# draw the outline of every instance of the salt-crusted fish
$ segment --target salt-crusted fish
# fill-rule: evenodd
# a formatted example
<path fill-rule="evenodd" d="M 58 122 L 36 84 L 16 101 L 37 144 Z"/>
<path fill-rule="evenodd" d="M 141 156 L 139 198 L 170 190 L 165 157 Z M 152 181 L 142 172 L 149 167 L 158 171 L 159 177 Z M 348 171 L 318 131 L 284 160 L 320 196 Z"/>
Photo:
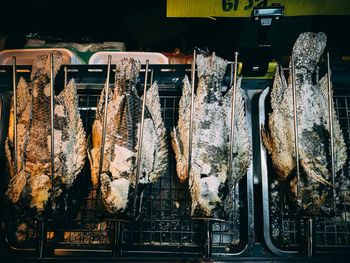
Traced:
<path fill-rule="evenodd" d="M 198 78 L 198 87 L 194 99 L 192 145 L 191 168 L 188 174 L 187 169 L 188 165 L 189 143 L 190 96 L 191 86 L 187 76 L 185 76 L 182 94 L 179 104 L 179 116 L 178 125 L 172 133 L 172 144 L 176 157 L 178 178 L 183 182 L 189 179 L 189 184 L 192 202 L 191 215 L 214 216 L 213 210 L 217 208 L 227 194 L 227 190 L 231 186 L 240 180 L 246 173 L 251 155 L 251 147 L 244 110 L 244 105 L 242 95 L 242 90 L 238 87 L 236 105 L 238 109 L 235 127 L 236 137 L 234 141 L 234 148 L 233 173 L 229 176 L 229 141 L 231 121 L 232 88 L 223 98 L 221 86 L 222 79 L 227 65 L 226 61 L 214 55 L 207 57 L 198 54 L 197 58 Z M 230 210 L 233 199 L 227 198 L 231 200 L 225 203 L 225 210 Z M 240 79 L 237 86 L 240 86 Z"/>
<path fill-rule="evenodd" d="M 31 78 L 32 90 L 31 96 L 25 82 L 22 78 L 17 86 L 18 92 L 18 122 L 17 126 L 18 134 L 18 169 L 15 173 L 14 166 L 13 117 L 14 113 L 13 106 L 11 110 L 9 132 L 5 147 L 11 173 L 11 179 L 7 193 L 8 199 L 17 205 L 33 208 L 38 212 L 43 212 L 51 200 L 52 209 L 56 210 L 56 200 L 60 195 L 71 187 L 75 179 L 80 172 L 84 164 L 86 156 L 86 138 L 79 112 L 76 88 L 73 79 L 62 92 L 54 98 L 54 151 L 55 177 L 51 180 L 51 138 L 50 81 L 50 53 L 39 55 L 33 62 Z M 56 76 L 62 62 L 62 56 L 60 52 L 53 52 L 54 63 L 53 70 Z"/>
<path fill-rule="evenodd" d="M 327 75 L 322 78 L 315 84 L 312 79 L 312 74 L 326 45 L 326 36 L 323 32 L 318 34 L 307 32 L 300 35 L 294 45 L 293 50 L 295 65 L 295 78 L 298 124 L 299 154 L 301 169 L 300 191 L 301 201 L 300 208 L 306 213 L 315 215 L 329 212 L 329 206 L 326 201 L 332 198 L 330 142 L 329 124 Z M 288 182 L 291 192 L 292 200 L 297 201 L 297 179 L 295 172 L 296 160 L 295 160 L 293 103 L 291 78 L 287 82 L 282 72 L 277 69 L 271 95 L 272 113 L 269 114 L 268 123 L 269 133 L 263 129 L 263 141 L 271 156 L 273 164 L 282 181 Z M 335 173 L 341 169 L 347 159 L 346 147 L 335 110 L 333 110 L 333 124 Z"/>
<path fill-rule="evenodd" d="M 106 87 L 102 92 L 98 105 L 92 133 L 92 148 L 89 156 L 91 167 L 91 177 L 94 187 L 98 187 L 100 178 L 100 184 L 103 202 L 108 211 L 114 214 L 125 212 L 130 202 L 130 198 L 133 197 L 136 181 L 136 160 L 138 139 L 141 119 L 142 101 L 137 93 L 136 86 L 138 76 L 141 66 L 139 61 L 125 58 L 118 63 L 116 68 L 115 85 L 108 95 L 109 101 L 107 115 L 107 123 L 102 171 L 99 179 L 99 166 L 101 150 L 103 120 L 104 116 L 104 103 L 106 94 Z M 142 149 L 140 161 L 140 172 L 139 183 L 143 185 L 154 182 L 164 173 L 167 168 L 168 156 L 165 127 L 161 117 L 160 108 L 160 102 L 157 83 L 154 83 L 147 92 L 142 145 Z"/>

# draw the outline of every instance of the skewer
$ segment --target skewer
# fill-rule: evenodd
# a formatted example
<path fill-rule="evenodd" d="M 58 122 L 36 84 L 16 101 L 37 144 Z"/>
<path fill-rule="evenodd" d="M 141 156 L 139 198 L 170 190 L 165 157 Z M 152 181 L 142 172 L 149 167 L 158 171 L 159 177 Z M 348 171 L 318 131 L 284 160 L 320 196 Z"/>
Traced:
<path fill-rule="evenodd" d="M 191 96 L 190 111 L 190 115 L 189 140 L 188 144 L 189 143 L 188 149 L 189 149 L 188 155 L 188 159 L 187 168 L 188 178 L 190 175 L 191 166 L 192 156 L 192 144 L 193 122 L 194 102 L 194 98 L 195 80 L 195 76 L 196 56 L 196 50 L 194 50 L 193 53 L 193 58 L 191 72 Z"/>
<path fill-rule="evenodd" d="M 291 57 L 291 61 L 292 81 L 292 92 L 293 100 L 294 130 L 294 137 L 295 149 L 296 163 L 297 183 L 297 196 L 298 210 L 301 204 L 300 177 L 299 154 L 298 130 L 298 125 L 297 121 L 298 119 L 297 106 L 296 95 L 295 78 L 294 57 L 292 53 Z"/>
<path fill-rule="evenodd" d="M 230 139 L 230 146 L 229 165 L 229 176 L 233 175 L 232 174 L 233 149 L 234 137 L 235 114 L 235 102 L 236 98 L 237 76 L 238 54 L 238 52 L 235 52 L 234 70 L 233 77 L 233 88 L 232 86 L 233 92 L 232 96 L 231 113 L 231 118 Z M 232 200 L 234 205 L 233 210 L 233 214 L 234 216 L 233 221 L 236 230 L 237 211 L 239 199 L 238 201 L 238 188 L 239 186 L 237 182 L 231 182 L 232 184 L 234 195 L 234 200 Z M 236 237 L 233 238 L 236 240 Z"/>
<path fill-rule="evenodd" d="M 113 240 L 112 253 L 112 257 L 117 257 L 121 256 L 121 226 L 122 222 L 119 220 L 115 220 L 113 223 Z"/>
<path fill-rule="evenodd" d="M 66 88 L 67 82 L 67 66 L 65 66 L 64 69 L 64 88 Z"/>
<path fill-rule="evenodd" d="M 40 224 L 40 235 L 39 252 L 39 258 L 43 258 L 45 256 L 46 244 L 46 234 L 47 234 L 46 230 L 46 226 L 45 221 L 42 221 Z"/>
<path fill-rule="evenodd" d="M 103 122 L 102 139 L 101 144 L 100 159 L 98 177 L 98 183 L 99 187 L 98 190 L 100 187 L 100 176 L 102 172 L 103 166 L 104 149 L 106 133 L 107 119 L 108 102 L 109 92 L 109 83 L 110 77 L 111 59 L 111 55 L 109 55 L 108 58 L 107 72 L 106 85 L 105 99 L 104 108 L 104 117 Z"/>
<path fill-rule="evenodd" d="M 238 52 L 235 52 L 234 72 L 233 77 L 233 91 L 231 109 L 231 119 L 230 138 L 230 146 L 229 165 L 229 175 L 231 175 L 232 171 L 233 150 L 234 134 L 235 114 L 235 102 L 236 96 L 237 76 L 237 68 Z"/>
<path fill-rule="evenodd" d="M 153 76 L 154 72 L 152 68 L 151 70 L 150 83 L 150 88 L 152 86 L 153 82 Z"/>
<path fill-rule="evenodd" d="M 313 219 L 311 218 L 307 218 L 306 221 L 306 227 L 307 245 L 307 255 L 308 257 L 312 257 L 314 253 L 314 240 L 313 223 Z"/>
<path fill-rule="evenodd" d="M 53 87 L 54 77 L 54 62 L 53 53 L 51 53 L 50 56 L 50 98 L 51 118 L 51 180 L 53 185 L 54 174 L 55 170 L 54 161 L 54 91 Z"/>
<path fill-rule="evenodd" d="M 296 162 L 297 184 L 297 195 L 298 211 L 300 210 L 300 206 L 302 202 L 301 199 L 301 193 L 300 176 L 299 153 L 298 130 L 298 124 L 297 119 L 298 121 L 297 104 L 296 95 L 295 78 L 294 57 L 292 53 L 291 59 L 292 81 L 293 104 L 294 126 L 294 134 L 295 150 Z M 313 241 L 314 237 L 313 228 L 313 221 L 311 217 L 307 217 L 304 221 L 306 225 L 306 248 L 307 256 L 310 257 L 314 254 L 313 248 L 314 243 Z"/>
<path fill-rule="evenodd" d="M 212 224 L 211 220 L 207 220 L 205 221 L 204 222 L 206 231 L 205 232 L 206 234 L 204 246 L 205 251 L 204 252 L 204 257 L 208 259 L 212 257 Z"/>
<path fill-rule="evenodd" d="M 329 128 L 330 136 L 331 164 L 331 170 L 332 182 L 333 202 L 333 210 L 335 213 L 336 209 L 336 202 L 335 204 L 336 197 L 335 188 L 334 190 L 335 184 L 335 175 L 334 154 L 334 146 L 333 125 L 333 97 L 331 84 L 331 80 L 330 73 L 331 75 L 330 66 L 329 52 L 327 52 L 327 67 L 328 87 L 328 103 L 329 109 L 328 107 L 329 113 Z"/>
<path fill-rule="evenodd" d="M 140 123 L 138 139 L 137 151 L 136 168 L 136 177 L 134 195 L 134 200 L 133 207 L 134 215 L 136 215 L 136 209 L 137 195 L 140 173 L 140 168 L 141 162 L 140 164 L 141 156 L 142 146 L 144 119 L 146 101 L 147 83 L 148 79 L 149 61 L 150 60 L 146 60 L 145 77 L 144 83 L 144 87 L 142 103 L 141 121 Z"/>
<path fill-rule="evenodd" d="M 17 165 L 18 149 L 17 134 L 17 75 L 16 62 L 16 58 L 14 55 L 12 59 L 13 73 L 13 97 L 14 105 L 13 103 L 14 109 L 14 174 L 16 174 L 18 172 Z"/>
<path fill-rule="evenodd" d="M 230 85 L 229 83 L 230 87 L 229 85 L 230 88 L 233 84 L 234 71 L 234 67 L 233 63 L 230 63 Z"/>

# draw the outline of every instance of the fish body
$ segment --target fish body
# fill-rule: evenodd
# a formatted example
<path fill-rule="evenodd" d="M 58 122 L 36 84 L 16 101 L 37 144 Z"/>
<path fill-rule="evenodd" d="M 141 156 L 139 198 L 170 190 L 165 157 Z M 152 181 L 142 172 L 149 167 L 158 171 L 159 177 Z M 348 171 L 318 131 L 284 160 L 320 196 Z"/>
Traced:
<path fill-rule="evenodd" d="M 332 191 L 329 123 L 328 102 L 328 93 L 327 74 L 315 84 L 312 79 L 312 74 L 326 45 L 326 35 L 322 33 L 313 33 L 307 32 L 300 35 L 294 45 L 293 50 L 295 74 L 295 84 L 296 90 L 299 154 L 301 170 L 300 179 L 300 202 L 298 206 L 305 214 L 318 215 L 324 213 L 329 213 L 329 206 L 326 201 L 330 199 Z M 288 83 L 282 73 L 277 69 L 271 95 L 272 112 L 269 116 L 269 133 L 263 130 L 263 142 L 271 155 L 273 163 L 281 179 L 289 185 L 291 199 L 297 203 L 298 196 L 297 183 L 297 178 L 295 174 L 296 161 L 295 156 L 293 102 L 291 76 Z M 345 144 L 336 113 L 333 106 L 333 125 L 335 168 L 335 172 L 339 171 L 345 163 L 347 157 Z M 292 75 L 290 66 L 290 76 Z"/>
<path fill-rule="evenodd" d="M 117 64 L 114 89 L 110 90 L 108 97 L 107 122 L 106 127 L 102 172 L 99 179 L 99 167 L 101 151 L 104 111 L 104 104 L 106 93 L 106 86 L 103 90 L 99 101 L 95 120 L 93 125 L 92 144 L 92 148 L 89 155 L 91 167 L 91 176 L 94 187 L 101 186 L 102 199 L 108 211 L 114 214 L 126 211 L 136 185 L 137 156 L 139 132 L 141 120 L 142 105 L 142 101 L 137 93 L 136 84 L 139 72 L 141 67 L 140 62 L 132 59 L 124 59 Z M 139 183 L 143 185 L 156 181 L 166 170 L 168 154 L 166 140 L 166 133 L 160 112 L 160 102 L 158 92 L 158 87 L 155 82 L 147 92 L 146 100 L 141 157 L 140 160 L 140 166 Z"/>
<path fill-rule="evenodd" d="M 190 83 L 186 75 L 184 83 L 182 96 L 179 103 L 179 118 L 178 125 L 174 130 L 172 134 L 172 143 L 176 157 L 178 178 L 183 182 L 188 179 L 192 202 L 191 209 L 191 215 L 210 216 L 214 216 L 214 209 L 218 208 L 223 199 L 226 195 L 227 190 L 227 182 L 238 182 L 242 176 L 237 173 L 239 169 L 234 162 L 235 173 L 229 174 L 229 143 L 231 114 L 232 90 L 228 92 L 225 96 L 222 95 L 221 84 L 227 65 L 226 61 L 214 55 L 207 57 L 201 55 L 197 55 L 198 83 L 196 94 L 194 94 L 192 143 L 191 162 L 191 171 L 187 171 L 188 164 L 189 144 L 190 109 L 191 93 Z M 239 129 L 247 126 L 243 108 L 243 118 L 240 118 L 235 127 Z M 248 133 L 244 135 L 249 139 L 242 141 L 247 142 L 249 163 L 251 147 Z M 238 96 L 242 106 L 242 93 L 239 89 Z M 246 174 L 243 167 L 242 174 Z M 236 144 L 236 150 L 240 147 Z"/>
<path fill-rule="evenodd" d="M 28 87 L 22 78 L 18 83 L 18 111 L 17 122 L 18 138 L 17 173 L 14 169 L 13 114 L 13 105 L 11 111 L 9 129 L 9 135 L 6 141 L 5 149 L 11 172 L 11 178 L 7 194 L 9 200 L 16 204 L 22 204 L 26 207 L 34 208 L 39 213 L 44 211 L 50 201 L 54 211 L 56 208 L 56 200 L 65 190 L 70 188 L 84 165 L 86 154 L 86 137 L 78 110 L 78 104 L 75 84 L 72 80 L 61 93 L 54 98 L 54 146 L 55 176 L 51 179 L 51 131 L 50 80 L 50 52 L 36 57 L 33 63 L 31 78 L 32 94 L 30 95 Z M 54 63 L 53 70 L 56 76 L 62 62 L 62 56 L 60 52 L 53 52 Z"/>

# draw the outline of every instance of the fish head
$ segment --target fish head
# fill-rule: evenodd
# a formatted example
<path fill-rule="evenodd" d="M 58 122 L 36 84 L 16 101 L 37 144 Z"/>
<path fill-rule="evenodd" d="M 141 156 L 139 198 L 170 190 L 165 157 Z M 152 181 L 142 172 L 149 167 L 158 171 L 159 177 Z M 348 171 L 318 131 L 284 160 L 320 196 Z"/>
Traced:
<path fill-rule="evenodd" d="M 51 55 L 53 55 L 53 75 L 55 76 L 60 68 L 63 59 L 62 57 L 62 53 L 58 51 L 49 51 L 51 52 L 44 53 L 38 56 L 34 59 L 32 68 L 31 77 L 32 82 L 40 76 L 47 75 L 45 76 L 50 76 L 51 68 Z"/>
<path fill-rule="evenodd" d="M 196 60 L 199 82 L 198 86 L 197 95 L 199 94 L 209 102 L 218 100 L 221 96 L 221 83 L 226 70 L 227 62 L 228 61 L 216 56 L 214 52 L 211 56 L 206 57 L 201 54 L 197 56 Z"/>
<path fill-rule="evenodd" d="M 53 52 L 48 52 L 40 55 L 35 58 L 33 62 L 31 77 L 32 82 L 33 86 L 33 97 L 41 99 L 46 100 L 46 97 L 50 97 L 51 93 L 50 86 L 46 84 L 50 83 L 51 73 L 51 67 L 53 70 L 53 77 L 54 79 L 62 63 L 62 56 L 61 52 L 57 51 L 51 51 Z M 51 66 L 51 54 L 53 60 Z"/>
<path fill-rule="evenodd" d="M 216 56 L 214 52 L 211 56 L 209 56 L 205 57 L 204 55 L 200 54 L 197 56 L 196 60 L 198 75 L 199 78 L 207 76 L 216 79 L 221 82 L 222 79 L 225 73 L 226 68 L 227 64 L 227 61 L 221 58 Z"/>
<path fill-rule="evenodd" d="M 326 43 L 327 39 L 326 34 L 322 32 L 316 33 L 309 32 L 305 32 L 300 34 L 293 47 L 293 53 L 295 64 L 295 68 L 297 72 L 301 68 L 306 68 L 309 72 L 313 72 L 317 62 L 319 61 L 321 55 L 326 47 Z"/>

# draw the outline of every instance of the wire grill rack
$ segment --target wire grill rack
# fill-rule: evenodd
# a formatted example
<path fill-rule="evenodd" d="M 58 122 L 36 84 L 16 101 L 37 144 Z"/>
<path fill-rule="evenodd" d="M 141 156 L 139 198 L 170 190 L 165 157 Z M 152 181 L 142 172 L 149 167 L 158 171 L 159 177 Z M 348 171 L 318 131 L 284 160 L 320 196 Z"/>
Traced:
<path fill-rule="evenodd" d="M 157 182 L 146 187 L 143 194 L 142 211 L 139 220 L 132 222 L 116 219 L 107 214 L 97 196 L 97 189 L 92 189 L 88 160 L 78 180 L 79 187 L 69 201 L 72 208 L 66 212 L 63 218 L 58 220 L 54 217 L 48 217 L 47 221 L 43 223 L 24 216 L 11 220 L 4 218 L 5 224 L 5 234 L 8 247 L 16 253 L 38 255 L 38 251 L 44 250 L 44 256 L 65 255 L 76 255 L 91 254 L 109 256 L 143 256 L 147 254 L 157 256 L 201 257 L 206 256 L 228 257 L 250 253 L 254 239 L 252 223 L 253 219 L 252 204 L 248 195 L 252 195 L 252 187 L 251 172 L 240 182 L 240 206 L 238 222 L 220 220 L 212 222 L 190 219 L 190 198 L 187 185 L 179 182 L 176 174 L 174 154 L 171 149 L 170 132 L 177 122 L 178 103 L 180 98 L 183 75 L 188 73 L 188 65 L 152 65 L 154 80 L 158 81 L 160 93 L 161 109 L 162 116 L 168 133 L 168 143 L 170 155 L 169 167 L 165 175 Z M 65 67 L 69 78 L 75 78 L 77 84 L 81 116 L 87 135 L 91 134 L 92 125 L 100 92 L 103 87 L 107 70 L 105 66 L 75 66 L 71 65 Z M 3 67 L 0 71 L 0 80 L 7 85 L 7 89 L 3 88 L 4 92 L 10 93 L 9 88 L 12 84 L 6 77 L 12 74 L 10 67 Z M 56 78 L 56 86 L 63 86 L 64 73 L 62 69 Z M 24 77 L 29 79 L 30 67 L 18 66 Z M 143 82 L 144 73 L 141 69 L 139 83 Z M 140 85 L 136 86 L 140 92 L 144 87 Z"/>
<path fill-rule="evenodd" d="M 349 177 L 350 167 L 349 149 L 350 145 L 350 102 L 349 85 L 344 80 L 340 81 L 334 76 L 333 85 L 333 98 L 338 118 L 344 137 L 348 151 L 348 159 L 342 170 L 335 176 L 336 184 L 339 188 L 336 201 L 337 207 L 336 215 L 331 217 L 323 217 L 315 218 L 313 230 L 316 249 L 317 253 L 345 253 L 350 247 L 350 222 L 349 191 L 350 181 Z M 264 219 L 264 235 L 265 241 L 270 250 L 274 253 L 281 256 L 305 253 L 304 249 L 306 245 L 306 221 L 296 217 L 291 208 L 286 201 L 287 198 L 283 192 L 278 176 L 273 171 L 271 162 L 261 141 L 262 179 Z M 259 105 L 260 124 L 263 124 L 265 119 L 265 99 L 268 93 L 268 88 L 261 93 Z M 337 72 L 336 68 L 333 73 Z"/>

